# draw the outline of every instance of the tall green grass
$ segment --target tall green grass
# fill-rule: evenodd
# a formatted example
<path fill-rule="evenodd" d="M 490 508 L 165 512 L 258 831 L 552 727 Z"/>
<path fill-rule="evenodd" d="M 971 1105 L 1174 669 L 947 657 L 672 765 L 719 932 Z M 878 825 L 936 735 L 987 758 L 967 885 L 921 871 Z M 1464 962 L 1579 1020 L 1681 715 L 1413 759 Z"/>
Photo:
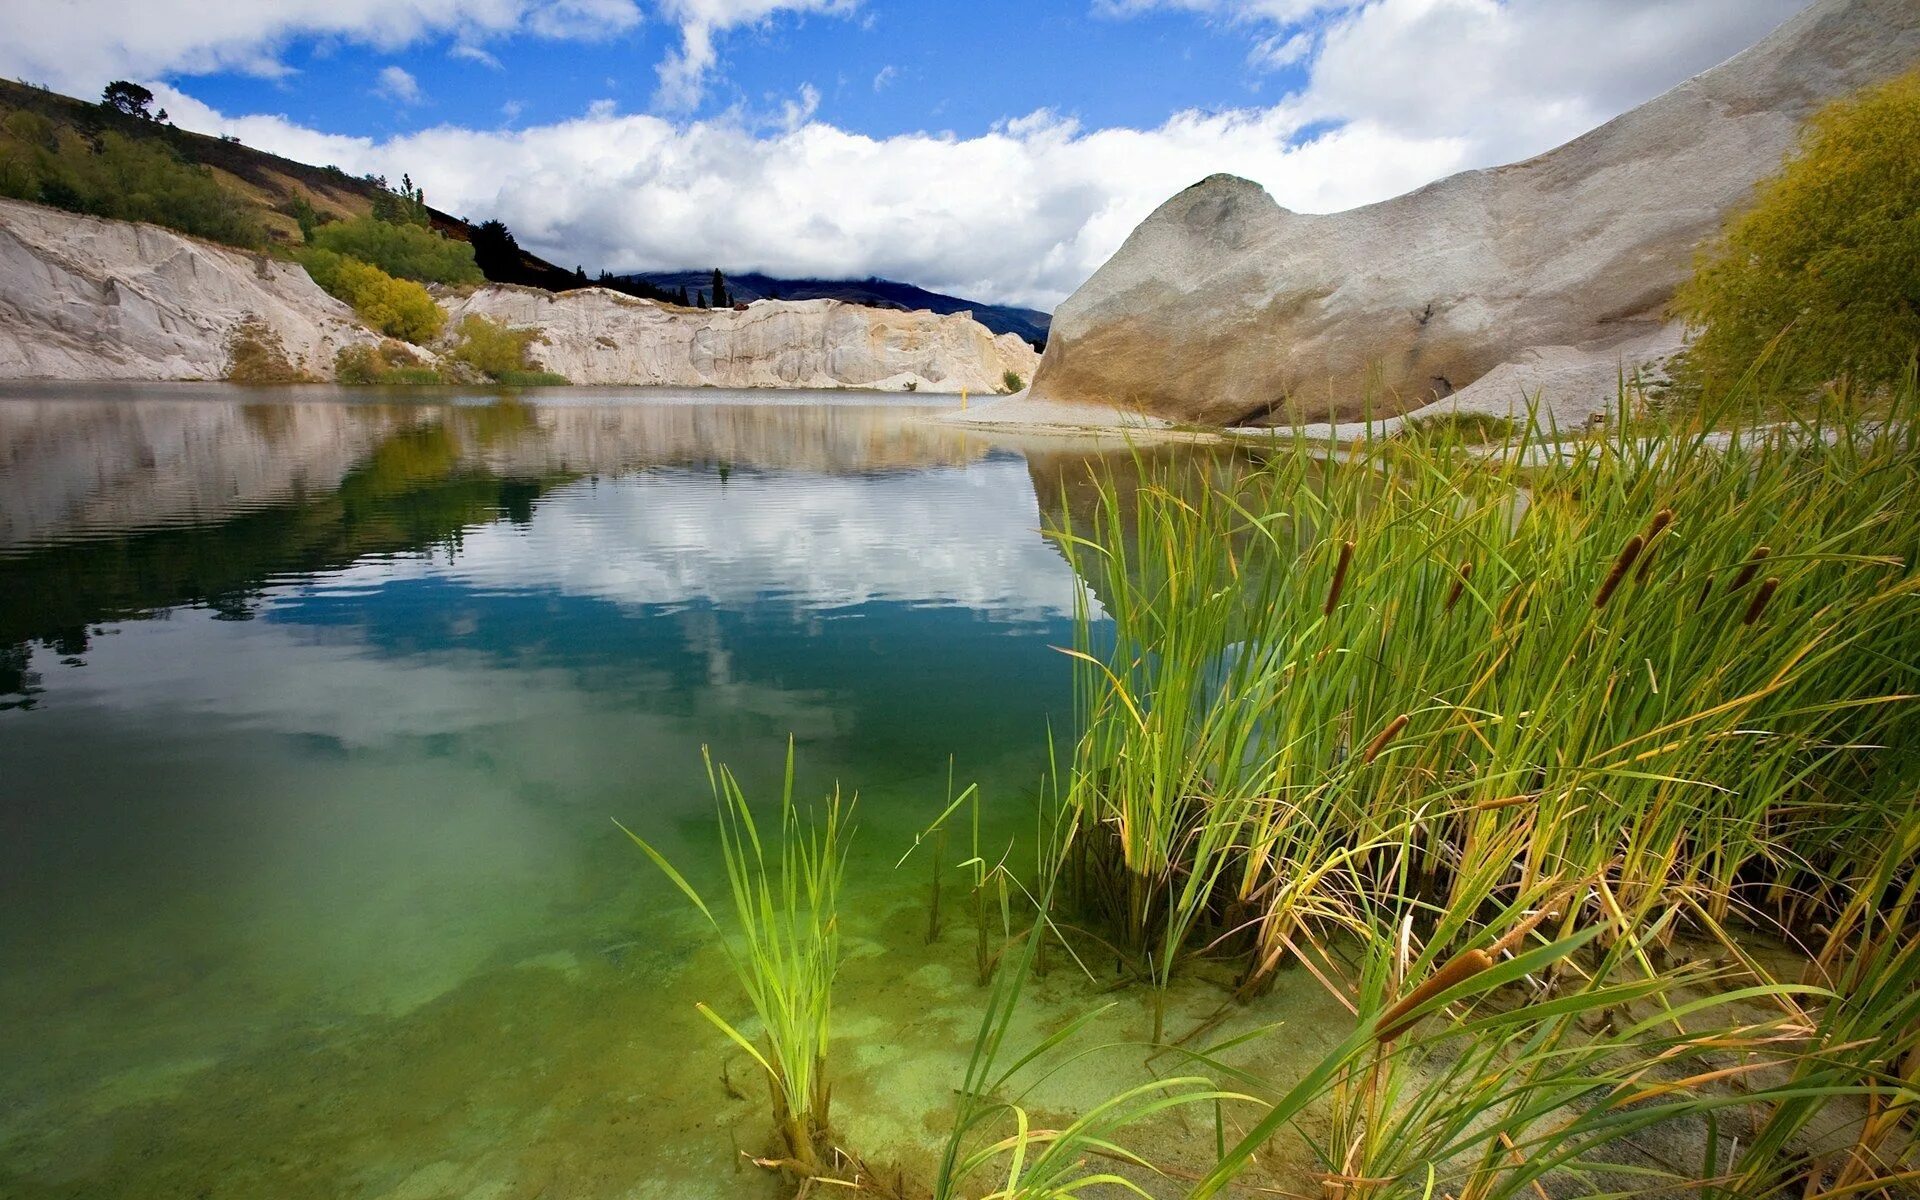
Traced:
<path fill-rule="evenodd" d="M 1056 509 L 1054 536 L 1086 584 L 1074 654 L 1080 730 L 1060 787 L 1060 904 L 1147 988 L 1158 1043 L 1168 983 L 1201 959 L 1232 963 L 1240 999 L 1255 1004 L 1280 971 L 1308 972 L 1356 1013 L 1352 1033 L 1300 1080 L 1244 1080 L 1224 1056 L 1183 1050 L 1210 1078 L 1232 1077 L 1261 1103 L 1213 1097 L 1223 1110 L 1215 1167 L 1188 1187 L 1196 1197 L 1250 1184 L 1300 1190 L 1272 1139 L 1290 1130 L 1323 1197 L 1489 1197 L 1667 1191 L 1717 1196 L 1877 1194 L 1915 1178 L 1912 1107 L 1920 1097 L 1920 925 L 1912 921 L 1920 831 L 1920 468 L 1920 392 L 1911 383 L 1869 406 L 1854 397 L 1788 425 L 1713 429 L 1700 413 L 1640 416 L 1573 438 L 1530 419 L 1489 451 L 1444 428 L 1320 457 L 1300 435 L 1258 460 L 1197 471 L 1141 461 L 1134 478 L 1096 477 L 1088 501 Z M 1020 1126 L 987 1140 L 982 1107 L 962 1108 L 944 1178 L 988 1152 L 1027 1160 L 1038 1143 Z M 1101 1111 L 1149 1118 L 1170 1096 L 1150 1086 Z M 997 980 L 988 1027 L 1017 1004 L 1018 978 Z M 1068 1194 L 1087 1184 L 1070 1172 L 1027 1194 Z M 1049 1131 L 1046 1152 L 1071 1156 L 1072 1131 Z M 1105 1125 L 1078 1152 L 1115 1154 Z"/>
<path fill-rule="evenodd" d="M 846 864 L 850 803 L 843 806 L 837 789 L 817 815 L 804 819 L 793 800 L 793 747 L 789 745 L 776 840 L 764 842 L 751 808 L 731 771 L 706 757 L 732 905 L 732 922 L 724 925 L 693 885 L 647 841 L 620 826 L 691 902 L 712 927 L 763 1031 L 759 1043 L 703 1002 L 699 1010 L 766 1072 L 781 1155 L 772 1162 L 805 1181 L 823 1176 L 830 1146 L 828 1057 L 834 980 L 839 960 L 838 898 Z"/>

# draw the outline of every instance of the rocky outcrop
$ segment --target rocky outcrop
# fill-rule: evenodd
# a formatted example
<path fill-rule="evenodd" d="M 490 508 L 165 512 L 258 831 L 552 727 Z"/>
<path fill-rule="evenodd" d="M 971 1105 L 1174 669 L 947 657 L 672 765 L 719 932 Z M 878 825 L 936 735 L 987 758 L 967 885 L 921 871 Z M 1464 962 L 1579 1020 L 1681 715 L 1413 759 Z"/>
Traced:
<path fill-rule="evenodd" d="M 276 334 L 292 365 L 318 377 L 330 376 L 336 350 L 349 343 L 378 340 L 358 323 L 350 309 L 321 290 L 300 266 L 202 241 L 151 225 L 83 216 L 16 201 L 0 200 L 0 378 L 175 380 L 223 378 L 228 365 L 230 340 L 241 323 L 252 322 Z"/>
<path fill-rule="evenodd" d="M 853 387 L 934 392 L 999 392 L 1008 370 L 1030 380 L 1040 356 L 1014 334 L 994 335 L 964 312 L 949 315 L 870 308 L 831 300 L 757 301 L 743 309 L 705 310 L 653 302 L 595 287 L 560 293 L 496 285 L 442 298 L 454 325 L 470 313 L 541 333 L 532 353 L 542 366 L 580 384 L 817 388 Z"/>
<path fill-rule="evenodd" d="M 212 380 L 226 377 L 235 331 L 245 326 L 276 340 L 294 368 L 313 379 L 331 379 L 336 352 L 345 345 L 380 340 L 297 265 L 201 241 L 156 226 L 82 216 L 20 202 L 0 200 L 0 379 Z M 1015 334 L 994 335 L 965 313 L 900 312 L 826 300 L 755 302 L 745 311 L 680 308 L 592 288 L 560 293 L 497 285 L 441 297 L 454 325 L 474 313 L 540 332 L 534 355 L 545 367 L 583 384 L 830 388 L 850 387 L 937 392 L 999 392 L 1008 370 L 1030 380 L 1039 355 Z"/>
<path fill-rule="evenodd" d="M 1920 7 L 1911 0 L 1819 0 L 1753 48 L 1557 150 L 1518 164 L 1459 174 L 1389 201 L 1333 215 L 1284 211 L 1258 184 L 1216 175 L 1173 197 L 1132 233 L 1119 252 L 1059 308 L 1031 396 L 1039 401 L 1105 405 L 1192 422 L 1311 421 L 1406 410 L 1466 387 L 1506 363 L 1526 364 L 1543 350 L 1561 368 L 1579 359 L 1611 388 L 1616 349 L 1676 341 L 1665 310 L 1699 246 L 1780 162 L 1804 117 L 1822 102 L 1890 76 L 1920 61 Z"/>

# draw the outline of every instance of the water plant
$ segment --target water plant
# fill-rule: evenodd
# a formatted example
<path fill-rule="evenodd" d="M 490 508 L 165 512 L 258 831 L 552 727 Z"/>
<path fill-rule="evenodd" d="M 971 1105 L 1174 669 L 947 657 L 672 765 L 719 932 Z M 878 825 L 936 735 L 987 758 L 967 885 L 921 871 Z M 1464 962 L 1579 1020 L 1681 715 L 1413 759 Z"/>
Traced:
<path fill-rule="evenodd" d="M 1920 449 L 1912 378 L 1889 395 L 1841 396 L 1796 423 L 1744 427 L 1713 416 L 1651 414 L 1624 392 L 1615 425 L 1567 439 L 1535 414 L 1490 449 L 1464 429 L 1363 442 L 1332 458 L 1310 456 L 1304 437 L 1197 471 L 1138 460 L 1129 479 L 1101 474 L 1056 507 L 1054 536 L 1087 585 L 1074 648 L 1080 731 L 1062 788 L 1062 894 L 1074 918 L 1124 950 L 1149 988 L 1157 1043 L 1169 977 L 1202 958 L 1235 963 L 1246 1002 L 1290 967 L 1310 973 L 1354 1012 L 1353 1032 L 1301 1079 L 1243 1082 L 1266 1106 L 1191 1193 L 1212 1196 L 1250 1171 L 1279 1170 L 1268 1142 L 1291 1128 L 1326 1196 L 1509 1196 L 1551 1187 L 1691 1189 L 1714 1195 L 1855 1195 L 1912 1177 L 1920 941 L 1913 926 L 1920 772 L 1895 750 L 1920 735 Z M 1186 1050 L 1216 1078 L 1236 1067 Z"/>
<path fill-rule="evenodd" d="M 838 899 L 846 863 L 852 801 L 843 804 L 837 788 L 817 814 L 804 819 L 793 800 L 793 746 L 789 743 L 777 836 L 763 841 L 751 808 L 732 772 L 702 749 L 718 812 L 718 827 L 732 904 L 732 922 L 724 926 L 693 885 L 653 846 L 623 825 L 619 826 L 691 902 L 710 925 L 762 1028 L 759 1043 L 703 1002 L 698 1010 L 763 1069 L 767 1077 L 780 1153 L 761 1162 L 808 1180 L 824 1175 L 831 1160 L 829 1046 L 833 984 L 839 961 Z"/>

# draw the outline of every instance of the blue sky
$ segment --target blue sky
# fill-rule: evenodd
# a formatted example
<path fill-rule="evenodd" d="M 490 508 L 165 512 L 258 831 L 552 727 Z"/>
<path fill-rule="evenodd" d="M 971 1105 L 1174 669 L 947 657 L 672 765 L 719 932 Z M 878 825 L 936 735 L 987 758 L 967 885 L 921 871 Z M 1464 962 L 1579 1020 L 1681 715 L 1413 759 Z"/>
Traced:
<path fill-rule="evenodd" d="M 1563 142 L 1742 50 L 1805 7 L 1807 0 L 272 0 L 0 0 L 0 72 L 89 97 L 115 76 L 152 85 L 176 123 L 316 163 L 419 180 L 433 204 L 472 219 L 503 218 L 527 246 L 562 263 L 621 270 L 708 266 L 794 275 L 892 277 L 981 299 L 1050 308 L 1087 278 L 1161 201 L 1205 175 L 1224 170 L 1255 180 L 1295 211 L 1333 211 L 1386 198 L 1456 171 L 1516 160 Z"/>
<path fill-rule="evenodd" d="M 1299 87 L 1306 75 L 1299 65 L 1275 70 L 1248 62 L 1253 39 L 1245 26 L 1180 11 L 1147 12 L 1131 17 L 1100 15 L 1086 5 L 983 0 L 920 3 L 870 4 L 850 14 L 787 17 L 729 32 L 719 66 L 689 117 L 713 116 L 737 108 L 775 112 L 805 84 L 820 91 L 819 117 L 851 130 L 881 137 L 925 129 L 977 136 L 1010 117 L 1049 107 L 1091 126 L 1155 127 L 1182 109 L 1240 108 Z M 539 38 L 492 39 L 476 47 L 500 66 L 461 51 L 455 37 L 437 37 L 392 53 L 335 38 L 297 40 L 279 57 L 294 73 L 271 79 L 234 72 L 173 76 L 179 87 L 223 112 L 275 112 L 307 126 L 347 134 L 389 136 L 447 122 L 480 127 L 537 125 L 577 115 L 598 100 L 611 99 L 623 109 L 650 110 L 658 86 L 655 65 L 674 51 L 680 36 L 673 26 L 650 20 L 621 33 L 559 44 Z M 380 89 L 381 71 L 397 65 L 418 82 L 421 100 L 398 105 Z"/>

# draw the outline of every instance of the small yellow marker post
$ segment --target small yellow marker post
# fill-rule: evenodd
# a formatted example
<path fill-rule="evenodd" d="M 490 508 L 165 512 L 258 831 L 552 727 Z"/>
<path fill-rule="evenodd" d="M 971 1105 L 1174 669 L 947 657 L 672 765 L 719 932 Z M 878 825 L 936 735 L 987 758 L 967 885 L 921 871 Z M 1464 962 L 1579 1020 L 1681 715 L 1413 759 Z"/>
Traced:
<path fill-rule="evenodd" d="M 963 388 L 961 395 L 961 408 L 963 412 L 967 409 L 968 399 L 968 395 L 967 390 Z"/>

